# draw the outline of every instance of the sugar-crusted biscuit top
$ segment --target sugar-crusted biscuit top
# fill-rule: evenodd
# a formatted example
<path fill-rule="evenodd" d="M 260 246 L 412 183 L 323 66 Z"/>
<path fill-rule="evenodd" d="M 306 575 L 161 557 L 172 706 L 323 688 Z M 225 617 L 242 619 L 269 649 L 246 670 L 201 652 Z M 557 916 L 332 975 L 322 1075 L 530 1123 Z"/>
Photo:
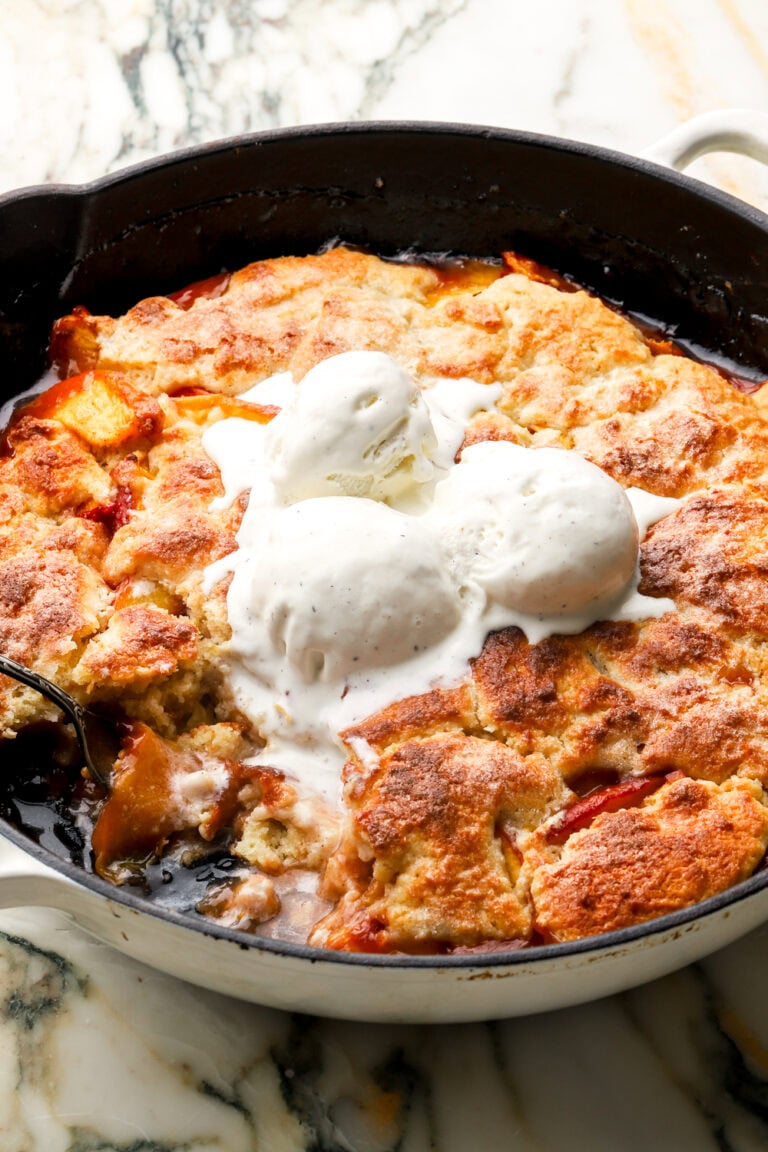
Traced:
<path fill-rule="evenodd" d="M 149 297 L 118 319 L 77 310 L 55 324 L 50 352 L 64 380 L 19 410 L 6 431 L 0 461 L 0 650 L 49 676 L 83 701 L 117 707 L 145 733 L 122 765 L 120 805 L 151 777 L 150 739 L 161 738 L 196 782 L 197 758 L 221 757 L 230 781 L 211 800 L 236 852 L 258 876 L 322 874 L 313 943 L 334 948 L 426 952 L 572 939 L 638 923 L 723 890 L 752 873 L 768 845 L 768 671 L 764 654 L 768 625 L 768 424 L 762 391 L 746 396 L 714 370 L 649 337 L 595 297 L 515 256 L 502 265 L 428 266 L 389 262 L 337 248 L 321 255 L 262 261 L 175 298 Z M 490 634 L 462 684 L 398 701 L 342 734 L 350 753 L 345 772 L 345 816 L 307 820 L 288 785 L 233 768 L 260 739 L 237 713 L 220 660 L 228 632 L 224 583 L 204 593 L 203 568 L 233 550 L 244 502 L 216 511 L 210 504 L 223 491 L 218 470 L 201 446 L 204 428 L 232 414 L 265 423 L 275 412 L 236 397 L 273 373 L 290 371 L 298 382 L 312 366 L 338 352 L 367 349 L 388 352 L 425 387 L 435 378 L 462 378 L 503 386 L 495 407 L 470 419 L 464 444 L 491 439 L 574 450 L 622 484 L 681 499 L 680 508 L 650 529 L 640 548 L 641 593 L 674 599 L 676 611 L 638 624 L 602 622 L 576 636 L 555 636 L 531 646 L 516 628 Z M 0 678 L 0 732 L 6 737 L 56 711 L 29 690 Z M 158 818 L 154 791 L 155 851 L 181 832 L 207 837 L 211 819 Z M 257 884 L 263 913 L 248 912 L 241 926 L 273 917 L 281 901 L 267 882 Z M 235 916 L 232 893 L 211 903 Z"/>

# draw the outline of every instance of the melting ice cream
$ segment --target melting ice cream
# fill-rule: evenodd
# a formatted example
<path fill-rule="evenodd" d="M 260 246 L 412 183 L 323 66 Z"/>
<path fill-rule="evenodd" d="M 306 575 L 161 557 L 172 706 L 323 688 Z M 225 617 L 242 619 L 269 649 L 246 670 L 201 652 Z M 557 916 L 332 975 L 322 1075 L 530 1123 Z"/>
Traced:
<path fill-rule="evenodd" d="M 234 418 L 222 421 L 205 432 L 203 446 L 222 471 L 225 505 L 246 489 L 250 493 L 235 552 L 207 569 L 208 588 L 231 570 L 227 607 L 232 634 L 227 658 L 234 701 L 267 742 L 258 759 L 279 768 L 329 798 L 337 798 L 343 753 L 337 732 L 397 699 L 460 681 L 490 630 L 517 624 L 532 643 L 555 633 L 577 633 L 599 619 L 634 620 L 661 615 L 675 607 L 672 601 L 638 594 L 638 544 L 650 524 L 673 511 L 680 502 L 622 486 L 575 452 L 486 441 L 465 449 L 459 463 L 453 462 L 471 414 L 494 405 L 501 389 L 467 380 L 441 381 L 422 390 L 392 358 L 377 352 L 350 352 L 325 360 L 307 374 L 298 388 L 286 373 L 255 387 L 245 398 L 282 407 L 269 426 Z"/>

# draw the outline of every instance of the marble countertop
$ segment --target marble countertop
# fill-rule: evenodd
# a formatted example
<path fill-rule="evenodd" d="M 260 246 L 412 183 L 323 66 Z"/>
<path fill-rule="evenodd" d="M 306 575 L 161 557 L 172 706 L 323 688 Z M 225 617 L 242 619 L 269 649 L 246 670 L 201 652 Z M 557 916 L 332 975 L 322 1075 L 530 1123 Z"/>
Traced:
<path fill-rule="evenodd" d="M 762 969 L 768 955 L 767 927 L 700 964 L 620 997 L 545 1016 L 461 1027 L 388 1027 L 310 1020 L 235 1002 L 153 972 L 87 937 L 59 912 L 16 909 L 0 913 L 0 1149 L 5 1152 L 484 1152 L 501 1148 L 524 1152 L 757 1152 L 768 1148 L 768 992 Z M 514 0 L 3 0 L 0 31 L 0 191 L 39 181 L 82 181 L 171 148 L 260 128 L 347 118 L 449 119 L 523 128 L 639 151 L 691 115 L 717 107 L 768 108 L 768 4 L 757 0 Z M 766 171 L 744 157 L 720 156 L 697 162 L 692 172 L 768 210 Z"/>
<path fill-rule="evenodd" d="M 5 912 L 0 923 L 0 984 L 4 1001 L 0 1030 L 0 1142 L 3 1152 L 301 1152 L 581 1152 L 760 1152 L 768 1146 L 768 992 L 762 974 L 768 943 L 766 928 L 699 965 L 623 995 L 559 1013 L 476 1025 L 416 1027 L 353 1024 L 305 1018 L 247 1005 L 192 987 L 136 963 L 74 929 L 56 912 Z"/>
<path fill-rule="evenodd" d="M 768 6 L 761 0 L 540 0 L 533 6 L 517 0 L 26 0 L 3 0 L 0 44 L 0 190 L 48 180 L 82 182 L 141 159 L 190 144 L 264 128 L 347 119 L 428 119 L 470 122 L 542 132 L 638 152 L 692 115 L 718 107 L 768 108 Z M 697 163 L 691 171 L 748 200 L 768 208 L 768 179 L 755 161 L 720 155 Z"/>

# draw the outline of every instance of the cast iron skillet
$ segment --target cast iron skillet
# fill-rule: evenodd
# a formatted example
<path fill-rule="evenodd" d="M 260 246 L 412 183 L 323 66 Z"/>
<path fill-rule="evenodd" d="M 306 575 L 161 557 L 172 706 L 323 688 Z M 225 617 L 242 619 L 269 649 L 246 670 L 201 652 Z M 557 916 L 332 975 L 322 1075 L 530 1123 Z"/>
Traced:
<path fill-rule="evenodd" d="M 586 145 L 528 134 L 460 125 L 387 123 L 321 126 L 266 133 L 184 151 L 82 187 L 32 188 L 0 198 L 0 403 L 30 385 L 45 367 L 46 341 L 53 320 L 79 303 L 98 313 L 119 313 L 144 296 L 172 291 L 196 279 L 264 257 L 312 252 L 335 238 L 389 257 L 405 251 L 490 256 L 510 248 L 553 266 L 628 310 L 660 320 L 677 335 L 768 375 L 768 218 L 739 201 L 649 162 Z M 93 933 L 146 962 L 206 986 L 277 1007 L 370 1020 L 468 1020 L 538 1011 L 605 995 L 677 968 L 746 932 L 768 916 L 768 871 L 707 902 L 637 927 L 570 944 L 488 955 L 399 957 L 340 954 L 246 936 L 147 902 L 129 888 L 116 889 L 37 845 L 2 821 L 0 905 L 38 904 L 62 908 Z M 717 145 L 752 151 L 758 143 L 743 118 L 688 126 L 660 147 L 659 157 L 684 159 Z"/>

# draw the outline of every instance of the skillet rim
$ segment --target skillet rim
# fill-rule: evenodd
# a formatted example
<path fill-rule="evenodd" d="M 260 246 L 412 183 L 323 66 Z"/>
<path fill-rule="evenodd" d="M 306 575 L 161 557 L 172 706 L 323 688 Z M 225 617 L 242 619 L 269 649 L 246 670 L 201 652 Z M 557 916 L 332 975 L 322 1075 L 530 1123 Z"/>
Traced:
<path fill-rule="evenodd" d="M 382 954 L 359 952 L 347 952 L 309 946 L 243 932 L 195 919 L 193 915 L 153 903 L 125 886 L 114 885 L 62 858 L 37 843 L 4 819 L 0 818 L 0 836 L 9 840 L 23 852 L 80 887 L 136 913 L 150 915 L 177 927 L 235 944 L 242 949 L 289 956 L 298 960 L 378 968 L 469 969 L 525 966 L 539 961 L 554 962 L 594 952 L 615 951 L 638 941 L 671 932 L 678 935 L 690 925 L 768 888 L 768 869 L 763 868 L 731 888 L 690 906 L 636 925 L 572 941 L 512 949 L 507 951 L 433 955 Z M 52 882 L 61 883 L 55 876 Z"/>
<path fill-rule="evenodd" d="M 62 182 L 26 185 L 0 193 L 0 210 L 12 202 L 49 196 L 82 199 L 162 168 L 171 169 L 188 161 L 288 139 L 382 134 L 466 136 L 484 139 L 505 140 L 530 147 L 560 151 L 614 164 L 640 172 L 712 201 L 727 210 L 732 211 L 768 232 L 768 213 L 714 186 L 647 158 L 583 141 L 515 129 L 451 121 L 409 120 L 367 120 L 363 121 L 331 121 L 264 130 L 222 138 L 178 149 L 125 166 L 94 180 L 80 183 Z"/>
<path fill-rule="evenodd" d="M 524 966 L 616 949 L 686 927 L 768 888 L 768 869 L 762 869 L 740 883 L 696 904 L 633 926 L 572 941 L 496 952 L 418 956 L 346 952 L 312 947 L 241 932 L 211 922 L 200 923 L 187 913 L 152 903 L 125 886 L 112 885 L 41 846 L 1 817 L 0 834 L 28 855 L 81 888 L 132 910 L 211 938 L 227 940 L 243 949 L 289 956 L 297 960 L 386 969 L 475 969 Z M 0 213 L 10 204 L 39 198 L 85 200 L 121 183 L 129 183 L 150 173 L 224 153 L 293 139 L 385 134 L 416 136 L 427 134 L 505 140 L 530 147 L 558 151 L 633 170 L 714 203 L 768 233 L 768 214 L 728 193 L 647 158 L 582 141 L 512 129 L 450 121 L 368 120 L 317 123 L 265 130 L 194 145 L 129 165 L 96 179 L 79 184 L 59 183 L 26 185 L 0 194 Z"/>

